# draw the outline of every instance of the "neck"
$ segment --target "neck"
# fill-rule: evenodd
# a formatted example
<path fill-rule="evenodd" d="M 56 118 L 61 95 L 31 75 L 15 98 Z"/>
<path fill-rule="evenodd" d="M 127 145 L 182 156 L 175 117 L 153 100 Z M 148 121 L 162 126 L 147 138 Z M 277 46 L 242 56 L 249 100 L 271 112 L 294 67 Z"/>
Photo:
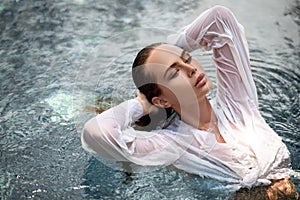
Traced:
<path fill-rule="evenodd" d="M 208 99 L 206 97 L 202 99 L 198 101 L 197 100 L 197 105 L 188 105 L 181 108 L 181 112 L 177 112 L 176 108 L 175 111 L 181 115 L 181 120 L 190 125 L 201 130 L 206 130 L 210 128 L 211 123 L 215 123 L 216 119 L 211 105 Z"/>
<path fill-rule="evenodd" d="M 222 143 L 226 143 L 226 142 L 218 130 L 217 119 L 214 113 L 210 103 L 206 97 L 204 98 L 193 105 L 189 105 L 182 108 L 181 107 L 181 111 L 184 111 L 180 113 L 174 108 L 174 109 L 177 113 L 181 115 L 181 120 L 190 125 L 200 130 L 204 130 L 210 132 L 215 135 L 217 142 Z"/>

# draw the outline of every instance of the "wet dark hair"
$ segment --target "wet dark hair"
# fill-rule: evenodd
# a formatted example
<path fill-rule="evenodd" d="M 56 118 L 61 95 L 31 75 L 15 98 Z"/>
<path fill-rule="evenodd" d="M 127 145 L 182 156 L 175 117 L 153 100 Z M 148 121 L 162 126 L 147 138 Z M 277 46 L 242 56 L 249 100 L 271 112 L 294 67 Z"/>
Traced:
<path fill-rule="evenodd" d="M 154 43 L 146 47 L 139 51 L 133 63 L 132 68 L 132 76 L 135 84 L 139 91 L 144 94 L 147 100 L 152 104 L 152 98 L 161 95 L 161 90 L 154 77 L 150 74 L 146 74 L 143 66 L 146 62 L 153 49 L 165 43 Z M 171 108 L 160 108 L 159 112 L 155 114 L 151 115 L 146 115 L 140 118 L 136 123 L 139 127 L 144 127 L 143 130 L 155 129 L 158 125 L 163 128 L 167 125 L 166 121 L 176 112 Z"/>
<path fill-rule="evenodd" d="M 152 98 L 161 94 L 161 90 L 156 83 L 154 78 L 150 75 L 146 75 L 144 69 L 143 65 L 145 64 L 153 49 L 154 49 L 164 43 L 155 43 L 145 47 L 145 48 L 139 51 L 133 63 L 132 68 L 132 76 L 135 84 L 139 91 L 144 94 L 149 102 L 152 103 Z"/>

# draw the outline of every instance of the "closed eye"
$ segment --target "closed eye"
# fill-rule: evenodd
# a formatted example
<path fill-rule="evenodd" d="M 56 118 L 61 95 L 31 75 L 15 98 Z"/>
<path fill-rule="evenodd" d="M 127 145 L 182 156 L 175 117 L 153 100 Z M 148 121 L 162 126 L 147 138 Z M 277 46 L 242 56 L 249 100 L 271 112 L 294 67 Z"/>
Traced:
<path fill-rule="evenodd" d="M 169 79 L 169 80 L 175 77 L 176 77 L 177 74 L 179 69 L 179 64 L 180 63 L 176 62 L 174 63 L 170 66 L 168 67 L 166 71 L 165 71 L 163 76 L 167 79 Z"/>
<path fill-rule="evenodd" d="M 171 74 L 169 78 L 172 79 L 178 76 L 179 72 L 178 74 L 179 70 L 178 68 L 172 68 L 172 70 Z"/>

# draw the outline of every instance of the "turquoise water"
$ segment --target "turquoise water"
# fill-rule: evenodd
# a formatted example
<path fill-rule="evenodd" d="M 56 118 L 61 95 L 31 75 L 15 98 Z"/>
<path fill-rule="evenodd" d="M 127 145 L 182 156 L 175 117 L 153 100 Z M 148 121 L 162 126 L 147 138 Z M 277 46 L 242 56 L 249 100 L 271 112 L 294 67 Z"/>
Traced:
<path fill-rule="evenodd" d="M 283 139 L 290 150 L 293 168 L 300 171 L 300 123 L 299 88 L 300 76 L 299 1 L 235 1 L 170 1 L 111 1 L 107 0 L 95 1 L 88 0 L 40 1 L 5 1 L 0 1 L 0 79 L 1 83 L 0 94 L 0 146 L 1 152 L 0 177 L 1 199 L 232 199 L 232 195 L 223 184 L 166 168 L 158 168 L 144 173 L 129 175 L 111 168 L 101 163 L 83 151 L 80 141 L 80 131 L 85 121 L 95 115 L 84 110 L 84 106 L 97 104 L 96 99 L 103 99 L 103 107 L 109 107 L 134 96 L 134 88 L 131 78 L 130 66 L 136 52 L 142 47 L 150 43 L 164 40 L 165 36 L 191 21 L 202 11 L 216 4 L 221 4 L 230 8 L 244 26 L 249 45 L 254 78 L 258 89 L 260 110 L 263 116 L 270 125 Z M 209 53 L 198 52 L 194 54 L 206 68 L 211 78 L 215 81 L 214 72 Z M 299 176 L 291 178 L 300 191 Z"/>

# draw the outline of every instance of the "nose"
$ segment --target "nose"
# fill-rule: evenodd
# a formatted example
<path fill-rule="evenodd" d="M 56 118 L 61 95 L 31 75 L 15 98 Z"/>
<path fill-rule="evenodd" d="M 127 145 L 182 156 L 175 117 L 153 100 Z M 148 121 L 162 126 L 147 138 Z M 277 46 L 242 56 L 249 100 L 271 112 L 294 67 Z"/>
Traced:
<path fill-rule="evenodd" d="M 190 78 L 194 75 L 197 70 L 198 69 L 193 66 L 189 64 L 185 64 L 185 69 L 189 78 Z"/>

